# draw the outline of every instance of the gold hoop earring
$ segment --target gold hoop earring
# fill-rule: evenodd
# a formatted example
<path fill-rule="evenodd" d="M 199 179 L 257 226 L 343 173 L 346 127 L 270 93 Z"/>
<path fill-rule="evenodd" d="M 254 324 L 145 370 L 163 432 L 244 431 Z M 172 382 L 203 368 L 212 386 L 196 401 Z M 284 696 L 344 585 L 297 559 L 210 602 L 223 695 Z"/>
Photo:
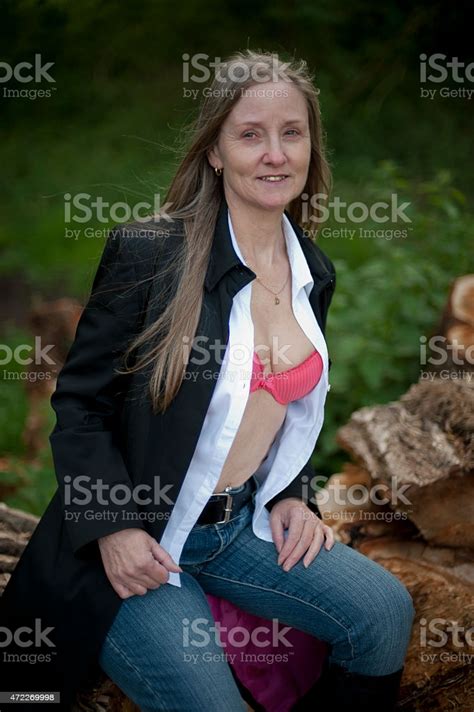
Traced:
<path fill-rule="evenodd" d="M 221 176 L 224 169 L 216 167 L 214 169 L 217 176 Z"/>

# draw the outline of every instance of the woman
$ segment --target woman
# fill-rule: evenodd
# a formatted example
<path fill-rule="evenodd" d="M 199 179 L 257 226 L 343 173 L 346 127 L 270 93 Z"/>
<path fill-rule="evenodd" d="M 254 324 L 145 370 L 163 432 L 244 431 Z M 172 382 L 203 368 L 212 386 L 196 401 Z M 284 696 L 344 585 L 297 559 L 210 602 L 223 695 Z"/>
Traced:
<path fill-rule="evenodd" d="M 323 330 L 335 283 L 334 266 L 298 225 L 302 198 L 329 190 L 329 171 L 324 155 L 318 98 L 304 63 L 282 64 L 274 55 L 247 52 L 234 55 L 222 65 L 194 125 L 189 148 L 166 197 L 169 213 L 140 225 L 122 226 L 110 234 L 74 341 L 51 400 L 58 420 L 50 437 L 59 487 L 13 574 L 1 603 L 10 623 L 39 616 L 57 653 L 43 667 L 37 680 L 61 680 L 63 705 L 97 663 L 144 710 L 242 710 L 246 709 L 214 632 L 206 593 L 224 598 L 250 613 L 276 619 L 329 643 L 332 651 L 320 680 L 301 703 L 331 701 L 336 709 L 389 710 L 395 703 L 413 618 L 412 600 L 403 585 L 384 568 L 334 539 L 315 506 L 310 459 L 323 423 L 329 361 Z M 10 681 L 20 664 L 10 663 Z"/>

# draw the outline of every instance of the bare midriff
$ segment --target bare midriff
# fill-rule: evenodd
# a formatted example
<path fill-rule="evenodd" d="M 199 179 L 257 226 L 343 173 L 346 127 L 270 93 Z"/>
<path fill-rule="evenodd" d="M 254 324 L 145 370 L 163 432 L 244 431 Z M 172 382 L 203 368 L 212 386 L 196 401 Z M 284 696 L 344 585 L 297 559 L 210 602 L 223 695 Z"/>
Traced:
<path fill-rule="evenodd" d="M 254 326 L 254 341 L 255 349 L 263 363 L 265 373 L 285 371 L 304 361 L 314 350 L 314 346 L 300 326 L 294 315 L 291 304 L 291 279 L 279 296 L 280 304 L 275 305 L 274 297 L 255 280 L 252 282 L 251 313 Z M 279 403 L 269 392 L 262 388 L 250 393 L 238 430 L 226 458 L 214 493 L 220 493 L 227 487 L 238 487 L 250 478 L 266 457 L 277 434 L 284 422 L 288 405 Z M 271 346 L 273 340 L 283 356 L 279 360 L 273 354 Z"/>

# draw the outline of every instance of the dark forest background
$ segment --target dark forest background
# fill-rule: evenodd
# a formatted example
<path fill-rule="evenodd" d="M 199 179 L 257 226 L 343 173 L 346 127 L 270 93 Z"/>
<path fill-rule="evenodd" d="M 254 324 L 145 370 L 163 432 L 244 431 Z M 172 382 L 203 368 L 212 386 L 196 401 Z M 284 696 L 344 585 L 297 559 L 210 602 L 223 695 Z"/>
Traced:
<path fill-rule="evenodd" d="M 443 54 L 473 63 L 472 8 L 468 2 L 423 2 L 359 0 L 321 0 L 200 2 L 193 0 L 129 3 L 117 1 L 11 0 L 1 2 L 0 61 L 13 65 L 40 56 L 53 67 L 50 97 L 5 96 L 5 89 L 32 87 L 12 81 L 0 83 L 1 167 L 0 224 L 2 345 L 6 349 L 35 340 L 27 322 L 32 300 L 71 296 L 85 302 L 104 242 L 95 238 L 68 239 L 65 232 L 64 195 L 84 192 L 111 202 L 123 201 L 131 206 L 165 191 L 177 162 L 181 127 L 195 115 L 196 103 L 183 95 L 183 54 L 224 58 L 236 49 L 260 49 L 307 60 L 319 89 L 335 195 L 348 202 L 359 201 L 369 205 L 396 194 L 400 202 L 409 201 L 410 224 L 407 239 L 340 239 L 318 235 L 319 244 L 335 262 L 339 281 L 328 321 L 327 340 L 333 363 L 325 424 L 313 460 L 318 473 L 334 473 L 347 457 L 338 449 L 334 433 L 357 407 L 397 399 L 420 375 L 420 339 L 433 333 L 454 277 L 473 270 L 471 250 L 473 199 L 473 100 L 460 96 L 422 98 L 419 55 Z M 5 501 L 41 514 L 55 488 L 55 481 L 47 438 L 55 420 L 48 402 L 44 452 L 33 462 L 25 461 L 22 434 L 28 409 L 22 365 L 11 360 L 3 366 L 0 426 L 1 480 L 12 489 Z M 450 78 L 442 86 L 455 90 L 474 87 L 468 77 L 460 84 Z M 329 230 L 340 226 L 329 220 Z M 367 222 L 363 228 L 381 227 Z"/>

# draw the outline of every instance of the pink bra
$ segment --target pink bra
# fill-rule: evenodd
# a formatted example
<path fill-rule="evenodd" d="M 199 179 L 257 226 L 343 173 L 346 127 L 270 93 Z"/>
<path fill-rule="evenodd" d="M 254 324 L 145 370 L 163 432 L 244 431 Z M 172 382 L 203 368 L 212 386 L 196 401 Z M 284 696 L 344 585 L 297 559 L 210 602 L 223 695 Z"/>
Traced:
<path fill-rule="evenodd" d="M 314 350 L 312 354 L 300 364 L 284 371 L 275 373 L 264 374 L 261 360 L 255 351 L 253 357 L 253 365 L 250 392 L 262 388 L 269 392 L 278 403 L 285 404 L 303 397 L 319 384 L 323 369 L 323 361 L 318 351 Z"/>

